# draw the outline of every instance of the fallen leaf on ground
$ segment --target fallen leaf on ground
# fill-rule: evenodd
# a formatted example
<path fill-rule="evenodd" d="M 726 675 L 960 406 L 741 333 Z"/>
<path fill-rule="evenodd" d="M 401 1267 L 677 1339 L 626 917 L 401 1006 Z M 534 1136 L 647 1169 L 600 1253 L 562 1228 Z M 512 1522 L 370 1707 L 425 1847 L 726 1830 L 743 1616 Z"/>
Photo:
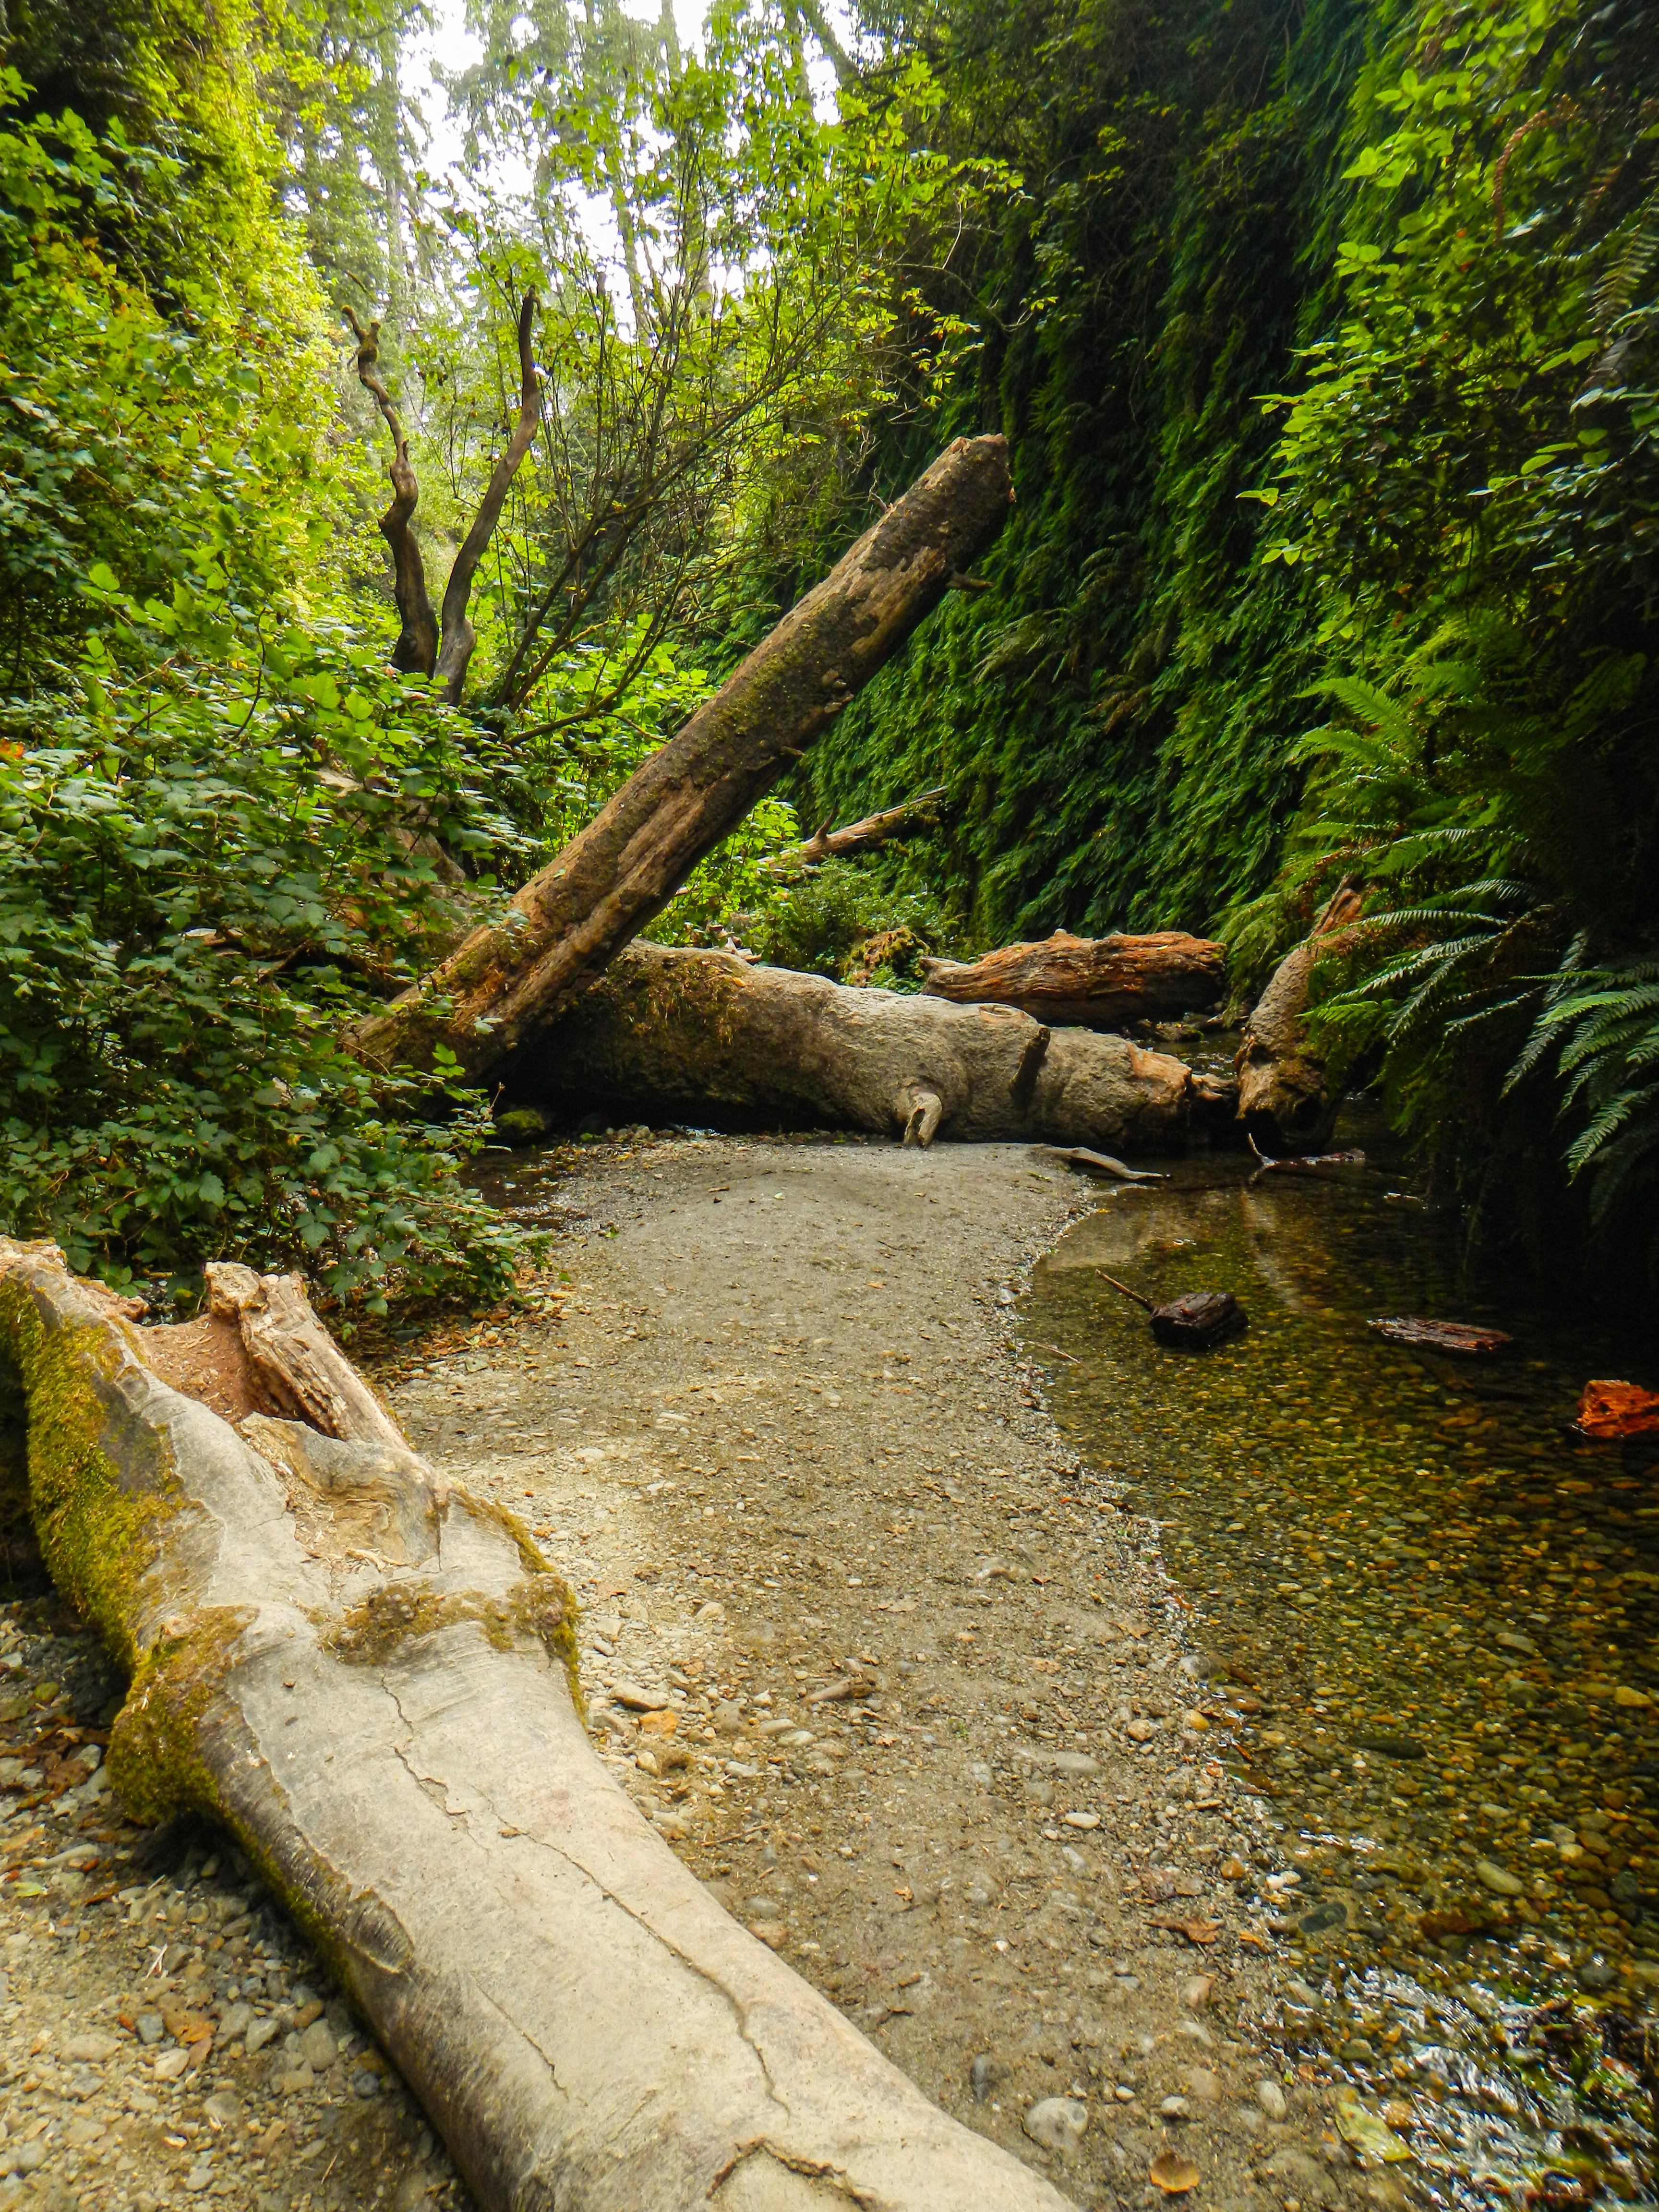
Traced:
<path fill-rule="evenodd" d="M 1388 2162 L 1397 2162 L 1411 2159 L 1412 2154 L 1407 2145 L 1394 2134 L 1382 2117 L 1365 2107 L 1356 2096 L 1350 2094 L 1338 2100 L 1334 2115 L 1338 2130 L 1346 2142 L 1364 2157 Z"/>
<path fill-rule="evenodd" d="M 1220 1931 L 1220 1923 L 1197 1918 L 1181 1920 L 1155 1916 L 1149 1920 L 1150 1925 L 1181 1934 L 1196 1946 L 1208 1946 L 1215 1942 Z"/>
<path fill-rule="evenodd" d="M 1149 2177 L 1160 2191 L 1168 2195 L 1187 2194 L 1199 2186 L 1201 2178 L 1198 2168 L 1192 2161 L 1173 2149 L 1165 2148 L 1153 2160 L 1149 2169 Z"/>

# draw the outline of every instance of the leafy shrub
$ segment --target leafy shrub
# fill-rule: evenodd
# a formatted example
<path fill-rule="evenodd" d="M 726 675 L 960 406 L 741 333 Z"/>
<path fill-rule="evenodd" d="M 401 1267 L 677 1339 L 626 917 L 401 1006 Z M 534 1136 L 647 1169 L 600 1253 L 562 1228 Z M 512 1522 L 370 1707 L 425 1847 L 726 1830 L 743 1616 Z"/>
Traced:
<path fill-rule="evenodd" d="M 923 952 L 948 951 L 957 933 L 943 904 L 925 891 L 892 890 L 878 873 L 847 860 L 830 860 L 787 889 L 768 911 L 744 917 L 749 941 L 765 960 L 776 965 L 836 978 L 868 981 L 888 988 L 915 989 L 921 981 L 915 960 Z M 858 961 L 860 949 L 880 936 L 893 940 L 871 960 Z"/>
<path fill-rule="evenodd" d="M 0 711 L 0 1230 L 58 1237 L 77 1269 L 186 1287 L 210 1256 L 301 1267 L 335 1300 L 381 1310 L 389 1293 L 501 1292 L 524 1244 L 457 1176 L 464 1158 L 484 1140 L 485 1103 L 457 1092 L 447 1127 L 423 1126 L 411 1088 L 368 1072 L 343 1048 L 342 1027 L 382 988 L 411 978 L 422 948 L 448 924 L 444 851 L 482 857 L 514 843 L 510 825 L 485 808 L 479 785 L 511 782 L 506 763 L 485 756 L 472 727 L 382 671 L 380 642 L 292 633 L 262 651 L 206 661 L 188 648 L 221 628 L 212 607 L 179 589 L 173 604 L 138 607 L 97 569 L 88 590 L 96 622 L 52 692 Z"/>

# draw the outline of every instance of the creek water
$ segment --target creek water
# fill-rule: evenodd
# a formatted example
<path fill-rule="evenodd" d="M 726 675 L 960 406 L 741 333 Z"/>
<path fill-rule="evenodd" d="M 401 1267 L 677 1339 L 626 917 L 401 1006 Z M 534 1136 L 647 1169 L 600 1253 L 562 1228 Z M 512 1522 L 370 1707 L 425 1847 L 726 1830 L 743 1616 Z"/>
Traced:
<path fill-rule="evenodd" d="M 1271 1808 L 1279 1856 L 1239 1878 L 1280 1964 L 1276 2032 L 1289 2051 L 1328 2063 L 1359 2092 L 1351 2140 L 1431 2202 L 1563 2209 L 1595 2199 L 1653 2202 L 1659 1892 L 1659 1450 L 1580 1442 L 1569 1426 L 1584 1381 L 1604 1376 L 1654 1383 L 1653 1352 L 1510 1288 L 1464 1281 L 1448 1232 L 1417 1201 L 1372 1128 L 1345 1124 L 1337 1142 L 1365 1145 L 1372 1164 L 1321 1179 L 1253 1175 L 1249 1158 L 1210 1154 L 1179 1164 L 1159 1186 L 1109 1186 L 1036 1272 L 1024 1322 L 1060 1425 L 1160 1553 L 1196 1657 L 1207 1742 Z M 1161 1302 L 1195 1289 L 1231 1289 L 1249 1310 L 1247 1333 L 1206 1353 L 1164 1351 L 1106 1272 Z M 1481 1361 L 1413 1354 L 1376 1336 L 1368 1321 L 1400 1313 L 1490 1324 L 1513 1334 L 1511 1348 Z"/>

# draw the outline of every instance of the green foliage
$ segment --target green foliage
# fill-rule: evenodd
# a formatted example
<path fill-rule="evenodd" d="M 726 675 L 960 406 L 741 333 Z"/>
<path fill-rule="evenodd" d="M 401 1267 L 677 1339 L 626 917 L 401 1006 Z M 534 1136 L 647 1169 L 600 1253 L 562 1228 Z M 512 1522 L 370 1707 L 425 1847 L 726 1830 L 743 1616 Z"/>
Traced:
<path fill-rule="evenodd" d="M 746 939 L 765 960 L 775 965 L 887 988 L 915 989 L 921 980 L 916 963 L 922 953 L 954 951 L 957 933 L 938 899 L 922 891 L 895 890 L 882 872 L 834 858 L 822 864 L 779 895 L 768 910 L 743 917 Z"/>
<path fill-rule="evenodd" d="M 1559 1122 L 1566 1173 L 1587 1176 L 1594 1224 L 1632 1243 L 1659 1235 L 1652 1199 L 1659 1100 L 1647 1078 L 1641 988 L 1653 931 L 1659 783 L 1651 738 L 1659 696 L 1650 640 L 1659 498 L 1658 186 L 1650 113 L 1653 61 L 1634 11 L 1431 5 L 1423 7 L 1360 82 L 1354 201 L 1338 248 L 1339 328 L 1309 352 L 1263 502 L 1273 522 L 1264 560 L 1309 573 L 1336 720 L 1291 753 L 1316 764 L 1279 890 L 1292 910 L 1338 872 L 1364 879 L 1368 914 L 1317 1019 L 1340 1051 L 1379 1057 L 1400 1121 L 1437 1157 L 1472 1218 L 1494 1243 L 1527 1229 L 1500 1191 L 1523 1133 Z"/>
<path fill-rule="evenodd" d="M 100 566 L 88 582 L 97 619 L 46 706 L 13 704 L 0 723 L 0 1039 L 5 1166 L 0 1172 L 0 1221 L 8 1233 L 56 1236 L 78 1268 L 187 1286 L 206 1257 L 301 1265 L 337 1302 L 381 1310 L 389 1292 L 500 1291 L 510 1279 L 516 1240 L 456 1179 L 460 1161 L 484 1139 L 483 1102 L 467 1097 L 443 1130 L 406 1118 L 421 1102 L 406 1085 L 374 1079 L 341 1046 L 342 1024 L 369 1003 L 362 979 L 411 980 L 421 945 L 443 915 L 438 850 L 484 854 L 514 841 L 480 794 L 507 773 L 456 717 L 408 696 L 374 642 L 291 630 L 240 657 L 224 648 L 222 608 L 186 593 L 139 607 Z M 198 658 L 204 632 L 220 653 Z"/>

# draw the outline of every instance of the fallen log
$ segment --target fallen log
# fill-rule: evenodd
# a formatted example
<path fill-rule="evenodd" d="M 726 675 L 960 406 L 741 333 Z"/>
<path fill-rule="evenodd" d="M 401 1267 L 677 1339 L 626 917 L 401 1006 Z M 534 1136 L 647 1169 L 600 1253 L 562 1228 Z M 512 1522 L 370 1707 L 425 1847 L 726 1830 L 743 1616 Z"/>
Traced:
<path fill-rule="evenodd" d="M 1344 881 L 1322 909 L 1308 937 L 1280 962 L 1249 1019 L 1233 1063 L 1239 1086 L 1237 1113 L 1251 1136 L 1278 1146 L 1311 1151 L 1323 1142 L 1334 1123 L 1340 1098 L 1332 1094 L 1325 1062 L 1310 1046 L 1304 1018 L 1314 969 L 1319 959 L 1338 948 L 1340 933 L 1359 917 L 1362 902 L 1359 889 Z"/>
<path fill-rule="evenodd" d="M 776 782 L 894 652 L 1000 529 L 1012 501 L 1005 439 L 994 435 L 956 441 L 749 655 L 718 692 L 618 790 L 579 836 L 514 895 L 501 921 L 477 928 L 422 982 L 357 1026 L 351 1044 L 372 1065 L 432 1067 L 441 1048 L 473 1079 L 503 1061 L 600 972 L 616 952 L 665 905 L 694 867 Z"/>
<path fill-rule="evenodd" d="M 1463 1357 L 1486 1356 L 1509 1346 L 1513 1337 L 1496 1329 L 1469 1324 L 1441 1322 L 1413 1316 L 1394 1316 L 1371 1320 L 1367 1325 L 1385 1340 L 1414 1349 L 1445 1352 Z"/>
<path fill-rule="evenodd" d="M 1176 931 L 1086 939 L 1059 930 L 1044 940 L 1010 945 L 966 963 L 936 958 L 923 959 L 924 992 L 960 1003 L 1010 1005 L 1048 1023 L 1115 1029 L 1130 1021 L 1156 1018 L 1215 1005 L 1225 988 L 1225 952 L 1223 945 Z"/>
<path fill-rule="evenodd" d="M 935 824 L 939 803 L 947 796 L 942 787 L 836 830 L 827 821 L 810 838 L 776 854 L 769 864 L 771 873 L 781 878 L 793 877 L 832 859 L 844 858 L 911 836 Z"/>
<path fill-rule="evenodd" d="M 728 953 L 662 947 L 641 940 L 617 958 L 603 977 L 507 1071 L 513 1099 L 565 1112 L 596 1108 L 617 1116 L 716 1113 L 889 1132 L 926 1146 L 938 1134 L 958 1140 L 1018 1139 L 1168 1152 L 1185 1144 L 1192 1097 L 1192 1073 L 1182 1062 L 1115 1037 L 1079 1030 L 1053 1031 L 1011 1007 L 960 1007 L 938 999 L 836 984 L 815 975 L 753 964 Z"/>
<path fill-rule="evenodd" d="M 0 1243 L 0 1365 L 27 1401 L 29 1486 L 44 1554 L 63 1594 L 94 1623 L 132 1683 L 109 1745 L 113 1786 L 141 1820 L 192 1811 L 225 1826 L 311 1936 L 424 2106 L 484 2212 L 612 2212 L 708 2204 L 734 2212 L 805 2212 L 832 2201 L 908 2212 L 1063 2212 L 1064 2201 L 1043 2179 L 939 2111 L 830 2005 L 722 1911 L 611 1780 L 586 1740 L 577 1694 L 571 1593 L 507 1514 L 436 1480 L 314 1322 L 295 1284 L 217 1270 L 213 1313 L 182 1331 L 136 1327 L 128 1304 L 70 1275 L 55 1248 Z M 197 1373 L 228 1406 L 295 1399 L 332 1412 L 348 1435 L 257 1410 L 233 1420 L 162 1379 L 164 1369 Z"/>

